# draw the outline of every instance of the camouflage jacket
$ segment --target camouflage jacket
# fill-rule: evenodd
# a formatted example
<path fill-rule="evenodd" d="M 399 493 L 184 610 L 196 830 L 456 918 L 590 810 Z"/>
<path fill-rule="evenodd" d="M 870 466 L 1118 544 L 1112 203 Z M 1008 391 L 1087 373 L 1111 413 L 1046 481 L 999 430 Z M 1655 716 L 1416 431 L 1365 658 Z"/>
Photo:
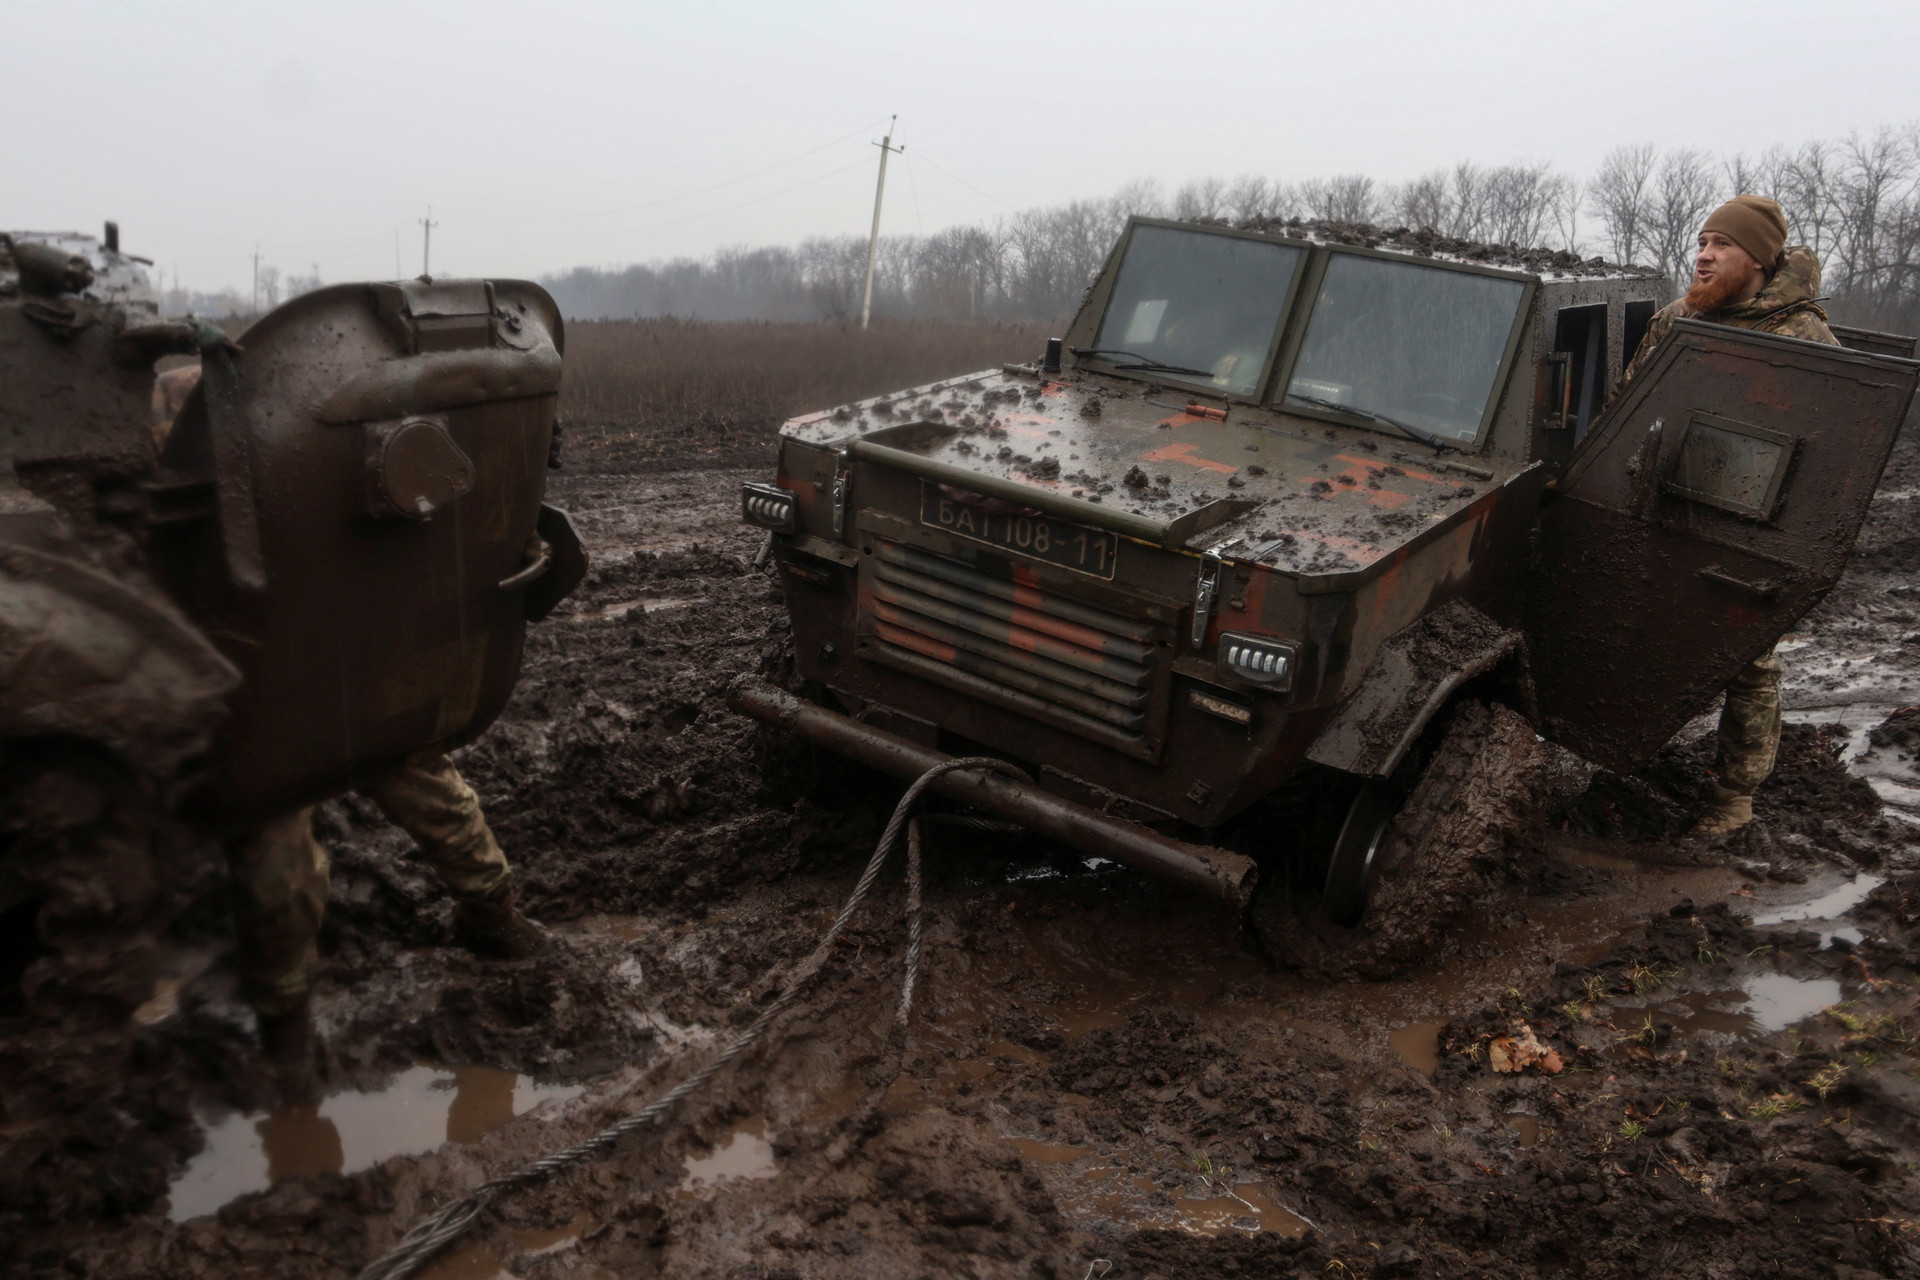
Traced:
<path fill-rule="evenodd" d="M 1691 318 L 1839 346 L 1826 323 L 1826 314 L 1816 301 L 1821 282 L 1821 265 L 1810 248 L 1795 245 L 1785 251 L 1783 263 L 1755 298 L 1709 313 L 1697 313 L 1688 308 L 1682 296 L 1657 313 L 1609 399 L 1613 398 L 1645 367 L 1652 353 L 1679 318 Z"/>

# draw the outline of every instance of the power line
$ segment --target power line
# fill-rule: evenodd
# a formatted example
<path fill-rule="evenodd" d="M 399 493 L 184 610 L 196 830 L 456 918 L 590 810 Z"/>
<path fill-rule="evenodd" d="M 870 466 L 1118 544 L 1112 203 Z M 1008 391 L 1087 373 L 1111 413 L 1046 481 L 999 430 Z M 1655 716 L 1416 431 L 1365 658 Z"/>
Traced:
<path fill-rule="evenodd" d="M 883 122 L 875 121 L 827 143 L 753 171 L 725 179 L 704 187 L 614 209 L 590 212 L 518 215 L 502 215 L 507 221 L 560 221 L 615 216 L 685 200 L 759 177 L 842 144 L 870 131 Z"/>
<path fill-rule="evenodd" d="M 909 180 L 910 193 L 915 210 L 916 220 L 916 226 L 920 235 L 925 237 L 924 223 L 917 197 L 917 183 L 914 178 L 912 157 L 907 155 L 903 144 L 901 151 L 906 164 Z"/>
<path fill-rule="evenodd" d="M 921 149 L 917 153 L 919 158 L 924 160 L 938 171 L 976 194 L 1010 212 L 1017 212 L 1011 206 L 984 191 L 940 165 Z"/>
<path fill-rule="evenodd" d="M 765 202 L 858 168 L 863 168 L 869 162 L 864 157 L 859 160 L 770 193 L 731 205 L 665 221 L 620 229 L 591 231 L 550 238 L 555 240 L 572 241 L 584 239 L 602 239 L 662 229 L 723 214 Z"/>

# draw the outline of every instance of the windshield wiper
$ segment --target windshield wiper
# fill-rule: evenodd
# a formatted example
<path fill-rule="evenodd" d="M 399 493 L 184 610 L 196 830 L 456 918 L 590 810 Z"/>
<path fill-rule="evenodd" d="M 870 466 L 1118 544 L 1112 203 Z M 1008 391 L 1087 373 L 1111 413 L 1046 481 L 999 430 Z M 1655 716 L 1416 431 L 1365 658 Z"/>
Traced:
<path fill-rule="evenodd" d="M 1391 427 L 1405 435 L 1438 451 L 1458 447 L 1453 443 L 1434 434 L 1379 413 L 1343 404 L 1326 398 L 1302 395 L 1288 392 L 1284 399 L 1367 419 Z"/>
<path fill-rule="evenodd" d="M 1095 356 L 1106 358 L 1123 356 L 1137 363 L 1116 365 L 1116 369 L 1135 370 L 1211 378 L 1211 371 L 1159 362 L 1136 352 L 1120 349 L 1086 348 L 1073 348 L 1073 353 L 1076 357 Z"/>

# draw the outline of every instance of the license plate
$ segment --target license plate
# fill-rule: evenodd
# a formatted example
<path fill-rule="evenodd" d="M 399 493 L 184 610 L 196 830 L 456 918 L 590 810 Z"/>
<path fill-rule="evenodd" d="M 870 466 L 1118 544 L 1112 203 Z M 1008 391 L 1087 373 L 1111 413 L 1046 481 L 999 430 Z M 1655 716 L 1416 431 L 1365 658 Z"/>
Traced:
<path fill-rule="evenodd" d="M 1117 535 L 1043 515 L 1009 513 L 951 497 L 934 484 L 922 482 L 921 523 L 967 539 L 1100 578 L 1113 579 L 1118 542 Z"/>

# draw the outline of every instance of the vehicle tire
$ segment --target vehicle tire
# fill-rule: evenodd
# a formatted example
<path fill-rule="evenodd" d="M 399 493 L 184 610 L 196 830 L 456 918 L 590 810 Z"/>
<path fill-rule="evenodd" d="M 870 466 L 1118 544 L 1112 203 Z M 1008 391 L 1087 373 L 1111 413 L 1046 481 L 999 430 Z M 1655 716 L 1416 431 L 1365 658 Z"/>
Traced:
<path fill-rule="evenodd" d="M 1393 819 L 1382 844 L 1362 922 L 1367 947 L 1383 965 L 1396 966 L 1430 950 L 1443 929 L 1469 901 L 1505 872 L 1515 836 L 1545 793 L 1547 754 L 1529 722 L 1507 706 L 1467 702 L 1460 704 L 1413 789 Z"/>
<path fill-rule="evenodd" d="M 1382 856 L 1390 839 L 1395 818 L 1405 801 L 1401 789 L 1388 779 L 1369 779 L 1362 785 L 1350 803 L 1331 848 L 1322 889 L 1321 908 L 1335 923 L 1348 927 L 1356 926 L 1362 918 L 1383 862 Z"/>
<path fill-rule="evenodd" d="M 1546 784 L 1546 752 L 1528 722 L 1508 707 L 1469 701 L 1457 703 L 1409 791 L 1387 780 L 1370 781 L 1353 797 L 1334 847 L 1318 919 L 1300 920 L 1256 901 L 1250 921 L 1264 948 L 1279 963 L 1342 976 L 1384 977 L 1433 952 L 1444 930 L 1466 904 L 1504 872 L 1514 836 L 1537 806 Z"/>

